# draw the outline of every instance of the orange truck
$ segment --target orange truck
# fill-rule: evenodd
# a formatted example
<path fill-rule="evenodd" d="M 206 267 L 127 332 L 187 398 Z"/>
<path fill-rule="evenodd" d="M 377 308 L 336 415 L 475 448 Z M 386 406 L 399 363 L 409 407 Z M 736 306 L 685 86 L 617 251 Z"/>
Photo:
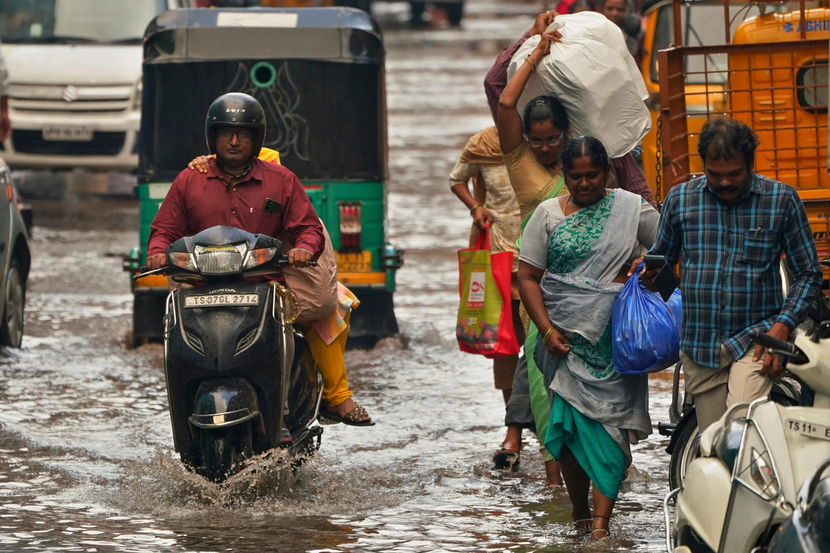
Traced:
<path fill-rule="evenodd" d="M 703 170 L 697 151 L 697 140 L 703 124 L 710 117 L 724 115 L 745 122 L 758 134 L 759 145 L 756 155 L 756 173 L 795 186 L 806 207 L 820 256 L 830 258 L 830 177 L 827 172 L 828 38 L 830 34 L 830 10 L 823 8 L 806 9 L 804 0 L 786 5 L 775 2 L 681 2 L 677 0 L 663 0 L 645 6 L 646 35 L 643 74 L 651 95 L 649 102 L 655 123 L 650 134 L 643 142 L 643 167 L 656 198 L 663 198 L 671 187 L 695 177 Z"/>

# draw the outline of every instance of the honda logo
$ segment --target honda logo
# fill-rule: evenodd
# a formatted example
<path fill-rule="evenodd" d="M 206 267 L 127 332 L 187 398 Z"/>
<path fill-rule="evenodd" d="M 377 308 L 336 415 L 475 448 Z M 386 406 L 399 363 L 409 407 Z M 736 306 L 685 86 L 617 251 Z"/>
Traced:
<path fill-rule="evenodd" d="M 64 90 L 62 94 L 62 99 L 68 102 L 72 102 L 78 99 L 79 95 L 78 89 L 72 85 L 68 85 Z"/>

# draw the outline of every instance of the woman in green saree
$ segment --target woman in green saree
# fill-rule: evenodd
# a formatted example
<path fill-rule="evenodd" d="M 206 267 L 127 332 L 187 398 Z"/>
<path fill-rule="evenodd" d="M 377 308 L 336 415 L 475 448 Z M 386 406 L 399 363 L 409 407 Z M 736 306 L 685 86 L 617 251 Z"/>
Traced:
<path fill-rule="evenodd" d="M 608 536 L 608 522 L 626 470 L 631 461 L 630 444 L 652 433 L 647 400 L 647 376 L 618 375 L 612 367 L 610 310 L 625 281 L 630 264 L 653 244 L 660 214 L 639 196 L 621 189 L 611 189 L 613 182 L 606 150 L 598 139 L 583 136 L 569 140 L 561 152 L 561 162 L 568 194 L 542 202 L 528 221 L 522 237 L 518 278 L 521 298 L 538 331 L 534 358 L 544 377 L 545 385 L 553 392 L 545 440 L 546 448 L 559 463 L 573 506 L 573 517 L 579 528 L 591 528 L 593 539 Z M 587 492 L 593 483 L 594 513 L 591 517 Z"/>

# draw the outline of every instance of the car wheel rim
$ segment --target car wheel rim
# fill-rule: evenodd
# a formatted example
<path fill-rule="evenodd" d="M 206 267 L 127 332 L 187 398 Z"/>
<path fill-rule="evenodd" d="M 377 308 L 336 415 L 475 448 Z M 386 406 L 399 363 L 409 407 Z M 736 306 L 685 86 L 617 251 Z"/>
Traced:
<path fill-rule="evenodd" d="M 16 268 L 12 268 L 9 273 L 7 283 L 5 313 L 8 332 L 11 345 L 18 348 L 22 342 L 24 309 L 24 295 L 23 288 L 19 273 Z"/>

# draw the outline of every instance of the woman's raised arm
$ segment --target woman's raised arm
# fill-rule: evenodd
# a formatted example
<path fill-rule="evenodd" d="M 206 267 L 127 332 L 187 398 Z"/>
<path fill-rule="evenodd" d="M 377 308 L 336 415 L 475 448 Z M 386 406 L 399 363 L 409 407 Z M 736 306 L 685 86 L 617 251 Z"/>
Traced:
<path fill-rule="evenodd" d="M 523 139 L 522 121 L 517 109 L 517 103 L 531 75 L 540 62 L 550 51 L 551 43 L 560 41 L 561 36 L 558 32 L 542 34 L 540 42 L 507 84 L 499 99 L 498 130 L 500 143 L 502 152 L 507 153 L 518 147 Z"/>

